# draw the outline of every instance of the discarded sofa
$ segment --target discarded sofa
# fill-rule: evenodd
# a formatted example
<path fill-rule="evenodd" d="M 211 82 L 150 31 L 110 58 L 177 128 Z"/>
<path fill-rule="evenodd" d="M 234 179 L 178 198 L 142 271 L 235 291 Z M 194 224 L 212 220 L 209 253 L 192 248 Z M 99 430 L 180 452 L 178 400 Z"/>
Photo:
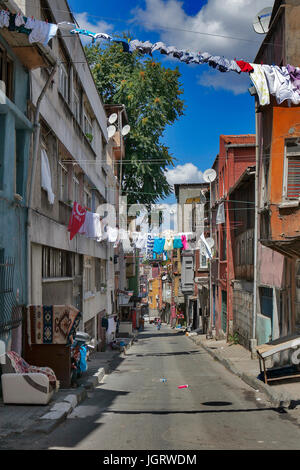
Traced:
<path fill-rule="evenodd" d="M 48 367 L 39 367 L 30 365 L 20 356 L 16 352 L 10 351 L 0 356 L 0 361 L 2 373 L 1 377 L 3 400 L 4 404 L 48 404 L 52 397 L 55 391 L 59 390 L 59 383 L 53 370 Z"/>

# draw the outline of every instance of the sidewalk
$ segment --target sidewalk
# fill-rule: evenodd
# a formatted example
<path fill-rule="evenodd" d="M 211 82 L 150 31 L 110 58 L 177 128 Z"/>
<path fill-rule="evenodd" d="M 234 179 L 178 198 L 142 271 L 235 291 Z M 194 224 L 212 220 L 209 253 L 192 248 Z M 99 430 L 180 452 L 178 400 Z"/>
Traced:
<path fill-rule="evenodd" d="M 286 408 L 293 408 L 300 403 L 300 381 L 295 379 L 281 382 L 279 381 L 266 384 L 258 378 L 260 371 L 258 359 L 251 359 L 251 353 L 247 349 L 240 345 L 227 343 L 226 340 L 218 341 L 213 339 L 207 340 L 205 335 L 193 335 L 186 336 L 196 344 L 202 346 L 210 355 L 223 364 L 226 368 L 239 377 L 250 386 L 266 395 L 269 401 L 276 406 Z"/>
<path fill-rule="evenodd" d="M 78 388 L 62 389 L 53 395 L 52 399 L 48 405 L 5 405 L 0 396 L 0 440 L 9 437 L 27 432 L 38 432 L 49 433 L 62 422 L 64 421 L 74 408 L 87 398 L 89 391 L 93 390 L 102 380 L 105 375 L 111 373 L 123 361 L 126 354 L 126 350 L 130 348 L 137 335 L 136 333 L 133 337 L 122 339 L 126 344 L 125 353 L 108 348 L 106 352 L 96 352 L 92 354 L 91 359 L 88 363 L 88 370 L 85 376 L 78 381 Z"/>

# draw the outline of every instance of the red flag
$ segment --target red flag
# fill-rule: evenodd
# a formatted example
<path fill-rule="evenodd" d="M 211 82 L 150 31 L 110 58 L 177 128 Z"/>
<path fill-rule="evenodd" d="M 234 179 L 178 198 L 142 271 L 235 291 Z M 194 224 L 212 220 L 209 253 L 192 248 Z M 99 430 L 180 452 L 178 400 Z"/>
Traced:
<path fill-rule="evenodd" d="M 72 240 L 75 235 L 76 235 L 83 224 L 85 220 L 86 214 L 86 209 L 85 209 L 76 202 L 74 202 L 71 216 L 69 221 L 68 230 L 70 233 L 70 240 Z"/>

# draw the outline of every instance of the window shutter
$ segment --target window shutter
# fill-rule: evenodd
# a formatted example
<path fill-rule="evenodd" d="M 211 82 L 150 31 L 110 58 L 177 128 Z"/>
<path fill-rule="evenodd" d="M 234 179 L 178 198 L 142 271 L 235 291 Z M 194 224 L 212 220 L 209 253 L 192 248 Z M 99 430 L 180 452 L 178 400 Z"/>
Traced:
<path fill-rule="evenodd" d="M 300 155 L 298 156 L 289 157 L 288 160 L 288 171 L 287 192 L 287 197 L 292 199 L 293 198 L 299 198 L 300 196 Z"/>

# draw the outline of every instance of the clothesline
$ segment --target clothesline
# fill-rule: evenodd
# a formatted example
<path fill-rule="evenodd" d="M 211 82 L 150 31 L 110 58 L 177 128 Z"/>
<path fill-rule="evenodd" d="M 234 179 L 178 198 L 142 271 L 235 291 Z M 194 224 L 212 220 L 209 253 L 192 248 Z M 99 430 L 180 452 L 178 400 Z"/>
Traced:
<path fill-rule="evenodd" d="M 194 52 L 184 49 L 179 49 L 174 46 L 168 46 L 160 41 L 153 44 L 149 41 L 141 41 L 137 39 L 129 41 L 115 39 L 108 34 L 101 32 L 93 32 L 85 29 L 75 28 L 70 31 L 71 34 L 89 36 L 92 40 L 92 44 L 99 40 L 113 41 L 115 43 L 121 45 L 124 52 L 131 53 L 137 51 L 142 54 L 152 55 L 154 52 L 158 51 L 162 54 L 170 56 L 179 60 L 187 64 L 207 64 L 223 73 L 233 71 L 237 73 L 249 73 L 250 78 L 253 83 L 259 98 L 259 105 L 264 106 L 270 104 L 270 95 L 275 96 L 278 104 L 282 104 L 286 100 L 289 104 L 300 105 L 300 68 L 288 64 L 280 67 L 275 65 L 259 64 L 250 63 L 243 60 L 229 59 L 219 56 L 213 55 L 207 52 Z M 30 43 L 38 42 L 47 45 L 50 40 L 57 34 L 58 25 L 44 21 L 37 20 L 33 17 L 26 17 L 19 13 L 13 14 L 6 10 L 0 10 L 0 28 L 6 27 L 11 31 L 16 31 L 28 35 L 28 39 Z"/>

